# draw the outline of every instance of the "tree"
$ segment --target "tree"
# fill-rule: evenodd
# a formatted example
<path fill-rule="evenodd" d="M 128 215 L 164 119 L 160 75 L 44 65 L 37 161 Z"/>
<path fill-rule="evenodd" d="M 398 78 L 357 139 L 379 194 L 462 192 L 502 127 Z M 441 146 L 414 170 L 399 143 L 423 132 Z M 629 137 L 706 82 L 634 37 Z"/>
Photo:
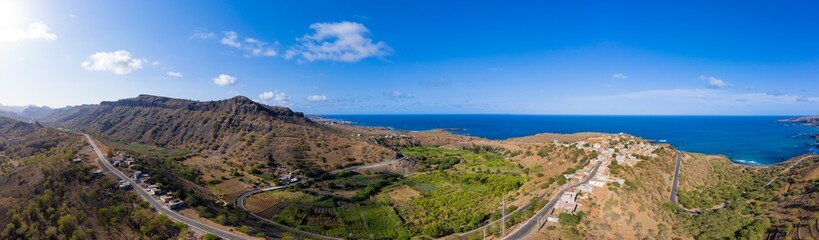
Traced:
<path fill-rule="evenodd" d="M 561 225 L 574 226 L 578 225 L 581 221 L 585 213 L 581 211 L 574 215 L 567 213 L 560 213 L 559 216 L 559 222 Z"/>
<path fill-rule="evenodd" d="M 71 235 L 71 234 L 74 229 L 74 224 L 77 220 L 70 214 L 68 214 L 63 216 L 58 219 L 58 230 L 66 235 Z"/>

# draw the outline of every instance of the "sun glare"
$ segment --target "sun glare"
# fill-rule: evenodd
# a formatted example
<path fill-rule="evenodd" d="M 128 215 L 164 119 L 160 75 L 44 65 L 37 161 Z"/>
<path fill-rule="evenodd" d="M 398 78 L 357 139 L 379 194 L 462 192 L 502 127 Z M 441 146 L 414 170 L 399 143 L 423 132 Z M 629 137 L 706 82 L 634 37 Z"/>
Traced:
<path fill-rule="evenodd" d="M 22 21 L 24 16 L 24 10 L 22 6 L 21 2 L 13 0 L 4 0 L 0 2 L 0 29 L 7 30 L 22 27 L 25 25 Z"/>

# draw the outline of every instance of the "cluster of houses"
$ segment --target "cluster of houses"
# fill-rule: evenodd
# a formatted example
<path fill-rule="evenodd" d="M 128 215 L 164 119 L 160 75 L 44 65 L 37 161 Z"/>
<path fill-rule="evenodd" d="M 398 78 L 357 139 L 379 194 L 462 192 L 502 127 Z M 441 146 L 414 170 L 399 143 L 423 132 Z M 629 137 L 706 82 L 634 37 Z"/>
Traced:
<path fill-rule="evenodd" d="M 114 157 L 113 157 L 109 160 L 111 164 L 115 167 L 118 167 L 131 169 L 135 169 L 135 167 L 139 166 L 139 163 L 130 155 L 123 152 L 117 152 Z"/>
<path fill-rule="evenodd" d="M 317 116 L 308 116 L 308 119 L 315 122 L 323 124 L 332 125 L 352 125 L 352 122 L 350 121 L 341 120 L 328 118 Z"/>
<path fill-rule="evenodd" d="M 162 202 L 171 210 L 176 210 L 180 209 L 185 206 L 185 202 L 175 197 L 173 193 L 168 191 L 163 190 L 159 184 L 151 183 L 149 174 L 140 171 L 136 171 L 132 176 L 133 181 L 136 183 L 149 194 L 155 198 L 159 199 Z"/>
<path fill-rule="evenodd" d="M 579 141 L 573 144 L 565 144 L 555 140 L 554 143 L 566 147 L 574 146 L 574 147 L 588 151 L 593 151 L 598 153 L 598 159 L 592 160 L 592 164 L 611 159 L 615 160 L 619 164 L 633 166 L 641 160 L 638 156 L 641 156 L 653 158 L 657 156 L 654 152 L 659 146 L 647 142 L 638 138 L 621 133 L 619 134 L 606 136 L 594 137 L 589 138 L 584 141 Z"/>
<path fill-rule="evenodd" d="M 578 201 L 582 199 L 587 199 L 596 187 L 602 187 L 609 183 L 615 182 L 621 185 L 625 184 L 625 179 L 612 176 L 609 167 L 613 160 L 619 164 L 632 166 L 642 160 L 633 155 L 656 157 L 654 153 L 658 146 L 647 143 L 633 137 L 622 134 L 613 136 L 609 136 L 589 138 L 585 141 L 580 141 L 574 144 L 578 148 L 590 151 L 594 151 L 598 152 L 598 157 L 591 160 L 589 165 L 577 170 L 573 173 L 563 175 L 570 183 L 579 182 L 586 178 L 598 163 L 600 166 L 595 174 L 587 182 L 568 189 L 561 195 L 557 203 L 552 211 L 547 217 L 547 221 L 552 222 L 559 222 L 559 213 L 564 213 L 575 214 L 579 205 Z"/>

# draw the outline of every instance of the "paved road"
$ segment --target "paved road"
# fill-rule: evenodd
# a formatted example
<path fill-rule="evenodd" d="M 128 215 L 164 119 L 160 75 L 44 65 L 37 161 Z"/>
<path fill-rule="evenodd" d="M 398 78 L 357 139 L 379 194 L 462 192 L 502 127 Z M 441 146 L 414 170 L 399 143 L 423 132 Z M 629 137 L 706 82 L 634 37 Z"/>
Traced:
<path fill-rule="evenodd" d="M 669 200 L 683 210 L 690 214 L 697 215 L 701 214 L 701 209 L 689 209 L 684 207 L 678 203 L 677 195 L 678 193 L 678 185 L 679 173 L 681 166 L 681 151 L 677 151 L 677 156 L 675 172 L 672 184 L 671 194 L 670 195 Z M 800 163 L 810 156 L 803 156 L 792 164 L 787 167 L 780 172 L 780 175 L 785 173 L 791 170 L 792 168 Z M 767 188 L 781 176 L 777 175 L 762 187 Z M 714 210 L 726 207 L 728 205 L 723 203 L 710 208 L 707 210 Z"/>
<path fill-rule="evenodd" d="M 235 205 L 247 212 L 253 217 L 271 224 L 279 228 L 287 231 L 296 233 L 320 239 L 342 239 L 314 233 L 305 231 L 287 226 L 273 221 L 269 219 L 259 216 L 252 212 L 247 210 L 244 204 L 246 198 L 256 194 L 268 191 L 279 190 L 288 187 L 287 185 L 283 186 L 280 186 L 257 189 L 245 192 L 238 196 L 235 201 Z"/>
<path fill-rule="evenodd" d="M 161 203 L 136 184 L 133 180 L 110 164 L 110 162 L 106 159 L 93 140 L 89 135 L 83 134 L 91 145 L 98 156 L 101 164 L 106 170 L 112 172 L 118 177 L 126 180 L 131 183 L 135 190 L 142 199 L 150 203 L 150 204 L 158 213 L 165 215 L 175 221 L 183 223 L 191 228 L 212 234 L 224 239 L 250 239 L 216 228 L 212 227 L 203 223 L 193 220 L 167 208 Z"/>
<path fill-rule="evenodd" d="M 539 211 L 525 222 L 519 227 L 509 234 L 501 239 L 513 239 L 515 240 L 524 238 L 530 234 L 536 228 L 543 227 L 537 221 L 546 217 L 554 206 L 555 206 L 559 199 L 564 193 L 567 189 L 581 185 L 586 183 L 593 178 L 596 174 L 598 169 L 602 163 L 602 162 L 596 165 L 592 170 L 588 176 L 577 183 L 571 185 L 567 185 L 563 186 L 553 198 Z"/>
<path fill-rule="evenodd" d="M 679 173 L 681 165 L 681 151 L 677 150 L 676 152 L 677 154 L 675 172 L 673 178 L 672 186 L 670 196 L 669 198 L 672 203 L 677 204 L 677 197 L 678 185 Z"/>
<path fill-rule="evenodd" d="M 681 168 L 682 155 L 681 151 L 677 150 L 676 152 L 677 154 L 675 171 L 673 179 L 672 184 L 671 192 L 669 198 L 670 201 L 677 206 L 682 210 L 690 214 L 695 215 L 699 215 L 701 212 L 697 209 L 689 209 L 684 207 L 678 203 L 677 195 L 678 193 L 678 188 L 679 172 Z M 724 205 L 719 205 L 712 209 L 717 209 L 722 208 L 718 206 L 726 206 Z"/>

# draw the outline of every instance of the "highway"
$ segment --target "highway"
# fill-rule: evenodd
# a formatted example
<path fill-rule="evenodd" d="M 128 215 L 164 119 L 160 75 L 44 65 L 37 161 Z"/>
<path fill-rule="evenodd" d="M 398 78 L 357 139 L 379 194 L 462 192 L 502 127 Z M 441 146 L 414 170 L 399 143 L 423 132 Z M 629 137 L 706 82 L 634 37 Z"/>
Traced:
<path fill-rule="evenodd" d="M 534 230 L 543 226 L 538 224 L 538 220 L 545 218 L 556 204 L 561 196 L 564 194 L 567 189 L 581 185 L 586 183 L 593 178 L 596 174 L 602 162 L 596 165 L 592 170 L 589 175 L 577 183 L 569 185 L 564 185 L 558 192 L 543 208 L 530 218 L 509 234 L 503 237 L 502 239 L 508 239 L 513 240 L 522 239 L 529 235 Z"/>
<path fill-rule="evenodd" d="M 129 181 L 139 196 L 146 201 L 159 213 L 164 215 L 177 222 L 181 222 L 191 228 L 197 230 L 215 235 L 223 239 L 250 239 L 216 228 L 212 227 L 206 224 L 193 220 L 165 207 L 163 203 L 161 203 L 140 187 L 133 180 L 110 164 L 93 140 L 89 135 L 83 134 L 98 156 L 100 165 L 120 178 Z"/>

